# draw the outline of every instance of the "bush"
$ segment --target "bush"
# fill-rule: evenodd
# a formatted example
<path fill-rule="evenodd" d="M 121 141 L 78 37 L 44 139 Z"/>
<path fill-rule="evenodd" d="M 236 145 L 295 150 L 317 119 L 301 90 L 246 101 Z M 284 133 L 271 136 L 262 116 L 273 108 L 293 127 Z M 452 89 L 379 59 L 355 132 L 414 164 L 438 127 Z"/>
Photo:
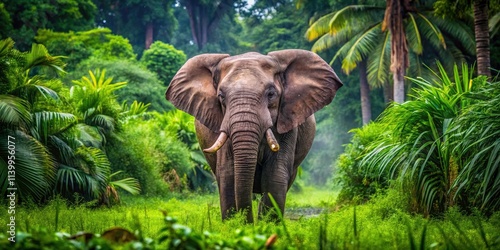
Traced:
<path fill-rule="evenodd" d="M 382 118 L 376 123 L 385 128 L 387 136 L 381 137 L 370 146 L 370 150 L 363 156 L 360 164 L 381 174 L 389 174 L 391 178 L 397 179 L 399 183 L 406 186 L 406 191 L 412 196 L 410 210 L 427 216 L 443 214 L 447 209 L 456 205 L 469 209 L 474 207 L 485 212 L 492 212 L 500 209 L 500 202 L 492 197 L 497 197 L 500 189 L 498 178 L 499 151 L 498 128 L 498 88 L 496 83 L 488 85 L 485 77 L 472 78 L 472 71 L 464 64 L 459 71 L 458 65 L 454 67 L 453 78 L 448 75 L 439 64 L 439 73 L 435 73 L 436 79 L 410 79 L 418 86 L 412 90 L 411 100 L 401 104 L 395 103 L 383 112 Z"/>
<path fill-rule="evenodd" d="M 375 170 L 366 168 L 364 165 L 360 164 L 362 157 L 366 154 L 369 149 L 370 144 L 378 141 L 382 136 L 388 136 L 383 133 L 387 128 L 378 123 L 371 123 L 361 128 L 349 131 L 354 134 L 352 141 L 345 147 L 345 152 L 338 157 L 337 162 L 337 174 L 335 181 L 341 185 L 341 190 L 337 199 L 337 203 L 352 203 L 357 204 L 365 202 L 380 188 L 387 188 L 388 183 L 386 175 L 381 175 Z"/>
<path fill-rule="evenodd" d="M 162 114 L 155 114 L 155 118 L 161 131 L 173 138 L 176 138 L 185 145 L 189 152 L 190 156 L 189 159 L 195 167 L 191 170 L 183 170 L 187 175 L 187 179 L 189 186 L 192 190 L 211 191 L 215 191 L 215 187 L 213 184 L 215 181 L 210 168 L 204 157 L 197 139 L 194 124 L 194 117 L 180 110 L 175 110 L 170 112 Z"/>
<path fill-rule="evenodd" d="M 99 28 L 88 31 L 74 32 L 55 32 L 50 30 L 40 29 L 36 37 L 35 38 L 37 42 L 45 45 L 51 54 L 70 55 L 67 60 L 66 71 L 72 71 L 81 62 L 91 57 L 93 57 L 99 60 L 114 60 L 118 59 L 131 60 L 136 60 L 136 55 L 134 54 L 132 46 L 127 39 L 117 35 L 113 35 L 108 28 Z"/>
<path fill-rule="evenodd" d="M 164 96 L 165 88 L 158 79 L 155 74 L 141 67 L 136 63 L 126 60 L 121 60 L 107 61 L 94 58 L 84 61 L 78 65 L 75 71 L 67 75 L 66 79 L 77 78 L 89 71 L 97 68 L 106 69 L 107 75 L 117 82 L 127 82 L 126 86 L 116 91 L 117 99 L 119 103 L 125 102 L 130 103 L 136 100 L 143 103 L 151 103 L 150 109 L 162 112 L 174 109 L 170 102 L 166 101 Z"/>
<path fill-rule="evenodd" d="M 139 182 L 145 195 L 161 195 L 169 192 L 168 184 L 162 181 L 162 171 L 164 163 L 167 161 L 167 156 L 157 149 L 159 137 L 155 138 L 154 133 L 150 128 L 147 123 L 141 120 L 131 120 L 123 126 L 123 129 L 118 136 L 109 140 L 107 147 L 107 154 L 111 164 L 112 172 L 122 170 L 124 173 L 137 179 Z"/>
<path fill-rule="evenodd" d="M 172 45 L 164 43 L 160 41 L 157 41 L 152 44 L 150 48 L 144 52 L 140 61 L 151 71 L 156 73 L 159 78 L 165 86 L 168 86 L 173 77 L 176 73 L 186 61 L 186 56 L 183 51 L 175 49 Z"/>
<path fill-rule="evenodd" d="M 462 205 L 470 206 L 471 205 L 479 207 L 480 210 L 488 214 L 492 212 L 500 210 L 500 199 L 497 198 L 500 193 L 500 152 L 500 124 L 499 120 L 500 108 L 500 82 L 486 83 L 485 87 L 468 95 L 470 101 L 473 102 L 452 125 L 452 140 L 454 159 L 461 168 L 452 187 L 453 192 L 457 194 L 455 198 Z"/>
<path fill-rule="evenodd" d="M 194 167 L 204 166 L 199 163 L 195 153 L 198 149 L 193 149 L 191 145 L 186 144 L 179 135 L 189 133 L 188 131 L 193 129 L 191 126 L 188 130 L 181 129 L 184 125 L 178 126 L 187 121 L 176 121 L 175 114 L 181 111 L 173 111 L 167 114 L 149 113 L 148 120 L 140 119 L 130 120 L 123 125 L 123 130 L 119 137 L 112 140 L 107 147 L 108 151 L 108 155 L 114 171 L 122 170 L 129 175 L 138 179 L 145 193 L 151 195 L 159 195 L 169 191 L 181 191 L 188 188 L 188 178 L 199 178 L 200 170 Z M 166 130 L 165 121 L 169 121 L 170 129 Z M 173 117 L 173 119 L 164 119 L 167 117 Z"/>

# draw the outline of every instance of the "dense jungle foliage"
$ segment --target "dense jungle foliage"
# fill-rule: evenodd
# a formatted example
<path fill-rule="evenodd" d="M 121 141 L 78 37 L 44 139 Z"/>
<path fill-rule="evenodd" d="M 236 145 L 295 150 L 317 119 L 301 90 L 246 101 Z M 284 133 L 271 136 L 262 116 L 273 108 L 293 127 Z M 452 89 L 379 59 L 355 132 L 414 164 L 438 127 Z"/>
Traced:
<path fill-rule="evenodd" d="M 47 243 L 80 249 L 105 242 L 101 234 L 86 242 L 67 240 L 78 231 L 102 232 L 113 226 L 128 227 L 119 233 L 135 236 L 128 248 L 163 246 L 180 249 L 188 247 L 201 248 L 234 247 L 247 243 L 246 248 L 271 248 L 274 233 L 278 234 L 277 248 L 339 248 L 358 249 L 391 245 L 395 248 L 459 248 L 464 245 L 474 249 L 499 247 L 500 239 L 494 229 L 499 228 L 500 180 L 500 82 L 497 77 L 500 66 L 499 1 L 455 1 L 445 0 L 411 1 L 282 0 L 262 1 L 229 0 L 215 1 L 169 0 L 119 1 L 76 0 L 0 0 L 0 190 L 2 205 L 8 212 L 10 188 L 16 187 L 15 205 L 25 221 L 18 221 L 20 249 Z M 250 51 L 263 53 L 288 48 L 312 50 L 330 63 L 344 84 L 331 104 L 316 113 L 317 131 L 314 144 L 291 191 L 305 201 L 311 186 L 328 191 L 329 201 L 290 207 L 321 207 L 322 217 L 305 220 L 315 233 L 302 243 L 300 234 L 310 235 L 287 217 L 284 223 L 276 226 L 263 220 L 256 223 L 258 228 L 243 228 L 227 241 L 222 237 L 203 234 L 204 230 L 228 232 L 229 225 L 205 226 L 219 220 L 217 208 L 202 209 L 217 193 L 217 186 L 196 139 L 193 117 L 174 108 L 163 96 L 175 72 L 190 58 L 201 53 L 228 53 L 233 55 Z M 196 212 L 201 225 L 191 222 L 188 215 L 179 213 L 183 226 L 168 214 L 157 216 L 158 221 L 168 218 L 143 235 L 140 226 L 116 219 L 126 203 L 135 205 L 130 214 L 171 205 L 158 201 L 197 195 L 211 197 L 193 202 L 186 198 L 183 210 Z M 98 223 L 97 216 L 90 219 L 92 211 L 114 212 L 113 223 L 94 227 L 86 225 L 59 226 L 59 210 L 74 209 L 89 215 L 89 220 Z M 377 229 L 375 220 L 390 220 L 383 228 L 397 227 L 408 234 L 395 233 L 392 242 L 360 237 L 356 218 L 365 226 L 363 234 Z M 393 88 L 398 80 L 398 66 L 404 67 L 403 96 Z M 389 8 L 403 2 L 403 17 L 391 16 Z M 397 41 L 393 27 L 400 19 L 404 39 Z M 402 61 L 393 58 L 398 46 L 406 48 Z M 347 233 L 331 229 L 333 223 L 340 223 Z M 0 249 L 9 239 L 0 232 Z M 241 222 L 237 218 L 230 221 L 235 229 Z M 51 222 L 35 220 L 37 216 L 50 218 Z M 1 212 L 1 225 L 9 223 Z M 473 230 L 475 236 L 465 235 L 466 230 Z M 150 223 L 146 214 L 140 223 Z M 296 231 L 286 229 L 289 222 Z M 370 220 L 372 208 L 376 219 Z M 141 205 L 151 199 L 152 205 Z M 489 27 L 480 27 L 485 20 Z M 450 15 L 448 9 L 460 14 Z"/>

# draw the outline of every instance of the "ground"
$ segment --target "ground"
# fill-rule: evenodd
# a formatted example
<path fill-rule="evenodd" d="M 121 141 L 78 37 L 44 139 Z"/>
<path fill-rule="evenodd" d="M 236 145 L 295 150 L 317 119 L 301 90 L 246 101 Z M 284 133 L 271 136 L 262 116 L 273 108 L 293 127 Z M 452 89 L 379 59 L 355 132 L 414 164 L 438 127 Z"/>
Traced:
<path fill-rule="evenodd" d="M 178 223 L 188 226 L 195 232 L 208 231 L 221 238 L 234 237 L 236 232 L 248 234 L 261 234 L 267 237 L 276 233 L 278 237 L 275 247 L 282 248 L 315 249 L 321 248 L 332 249 L 400 249 L 415 248 L 423 244 L 427 248 L 469 248 L 480 249 L 500 242 L 500 214 L 487 218 L 470 215 L 466 216 L 453 209 L 441 218 L 428 219 L 401 211 L 391 198 L 378 198 L 369 204 L 341 208 L 334 206 L 336 192 L 311 188 L 305 188 L 302 192 L 289 194 L 285 219 L 282 223 L 259 221 L 252 225 L 243 223 L 244 219 L 238 216 L 223 223 L 220 218 L 218 196 L 214 194 L 202 194 L 190 193 L 172 194 L 165 197 L 124 197 L 121 205 L 110 208 L 91 208 L 89 203 L 70 207 L 61 200 L 57 200 L 44 207 L 24 206 L 17 210 L 16 223 L 18 231 L 31 231 L 42 228 L 72 234 L 81 231 L 100 233 L 111 227 L 119 226 L 135 231 L 139 231 L 145 236 L 157 240 L 161 228 L 165 226 L 164 214 L 177 218 Z M 1 216 L 0 225 L 6 225 L 6 218 Z"/>

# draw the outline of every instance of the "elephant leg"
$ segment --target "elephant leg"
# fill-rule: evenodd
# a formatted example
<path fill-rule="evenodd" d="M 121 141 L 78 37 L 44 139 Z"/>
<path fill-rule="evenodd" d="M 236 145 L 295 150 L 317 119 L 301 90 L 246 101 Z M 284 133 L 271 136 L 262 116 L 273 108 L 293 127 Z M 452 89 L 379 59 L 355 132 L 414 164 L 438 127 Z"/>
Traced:
<path fill-rule="evenodd" d="M 259 207 L 259 211 L 261 215 L 274 210 L 273 205 L 269 197 L 269 193 L 276 202 L 282 214 L 284 215 L 284 211 L 287 191 L 292 182 L 295 177 L 296 172 L 294 168 L 294 158 L 297 135 L 297 129 L 293 129 L 293 130 L 280 136 L 280 142 L 281 149 L 276 153 L 277 155 L 270 160 L 263 168 L 262 179 L 262 187 L 263 195 L 261 203 Z M 273 217 L 277 219 L 276 214 Z"/>
<path fill-rule="evenodd" d="M 279 177 L 273 177 L 277 180 L 266 181 L 265 188 L 263 188 L 263 195 L 260 203 L 259 204 L 259 217 L 270 213 L 273 220 L 277 220 L 279 219 L 270 197 L 271 196 L 275 200 L 282 215 L 284 214 L 285 203 L 288 183 L 287 178 L 285 180 L 282 176 L 286 173 L 281 173 L 281 171 L 276 171 L 276 174 L 272 176 L 277 176 Z"/>
<path fill-rule="evenodd" d="M 236 208 L 235 191 L 234 193 L 235 185 L 234 180 L 235 180 L 233 160 L 232 154 L 230 152 L 230 147 L 231 143 L 228 141 L 217 153 L 217 161 L 216 176 L 219 190 L 221 211 L 222 219 L 227 219 L 236 212 Z"/>

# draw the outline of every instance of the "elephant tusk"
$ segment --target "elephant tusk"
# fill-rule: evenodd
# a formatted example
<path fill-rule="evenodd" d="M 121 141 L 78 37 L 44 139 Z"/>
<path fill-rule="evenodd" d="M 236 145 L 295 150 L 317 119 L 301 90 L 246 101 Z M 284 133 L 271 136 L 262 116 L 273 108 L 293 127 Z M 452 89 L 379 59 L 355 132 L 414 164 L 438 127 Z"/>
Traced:
<path fill-rule="evenodd" d="M 203 149 L 203 152 L 208 153 L 215 153 L 223 146 L 226 141 L 228 137 L 226 133 L 225 132 L 221 132 L 218 138 L 214 144 L 209 148 L 205 149 Z"/>
<path fill-rule="evenodd" d="M 266 132 L 266 136 L 267 142 L 272 151 L 275 152 L 279 151 L 280 147 L 270 127 Z"/>

